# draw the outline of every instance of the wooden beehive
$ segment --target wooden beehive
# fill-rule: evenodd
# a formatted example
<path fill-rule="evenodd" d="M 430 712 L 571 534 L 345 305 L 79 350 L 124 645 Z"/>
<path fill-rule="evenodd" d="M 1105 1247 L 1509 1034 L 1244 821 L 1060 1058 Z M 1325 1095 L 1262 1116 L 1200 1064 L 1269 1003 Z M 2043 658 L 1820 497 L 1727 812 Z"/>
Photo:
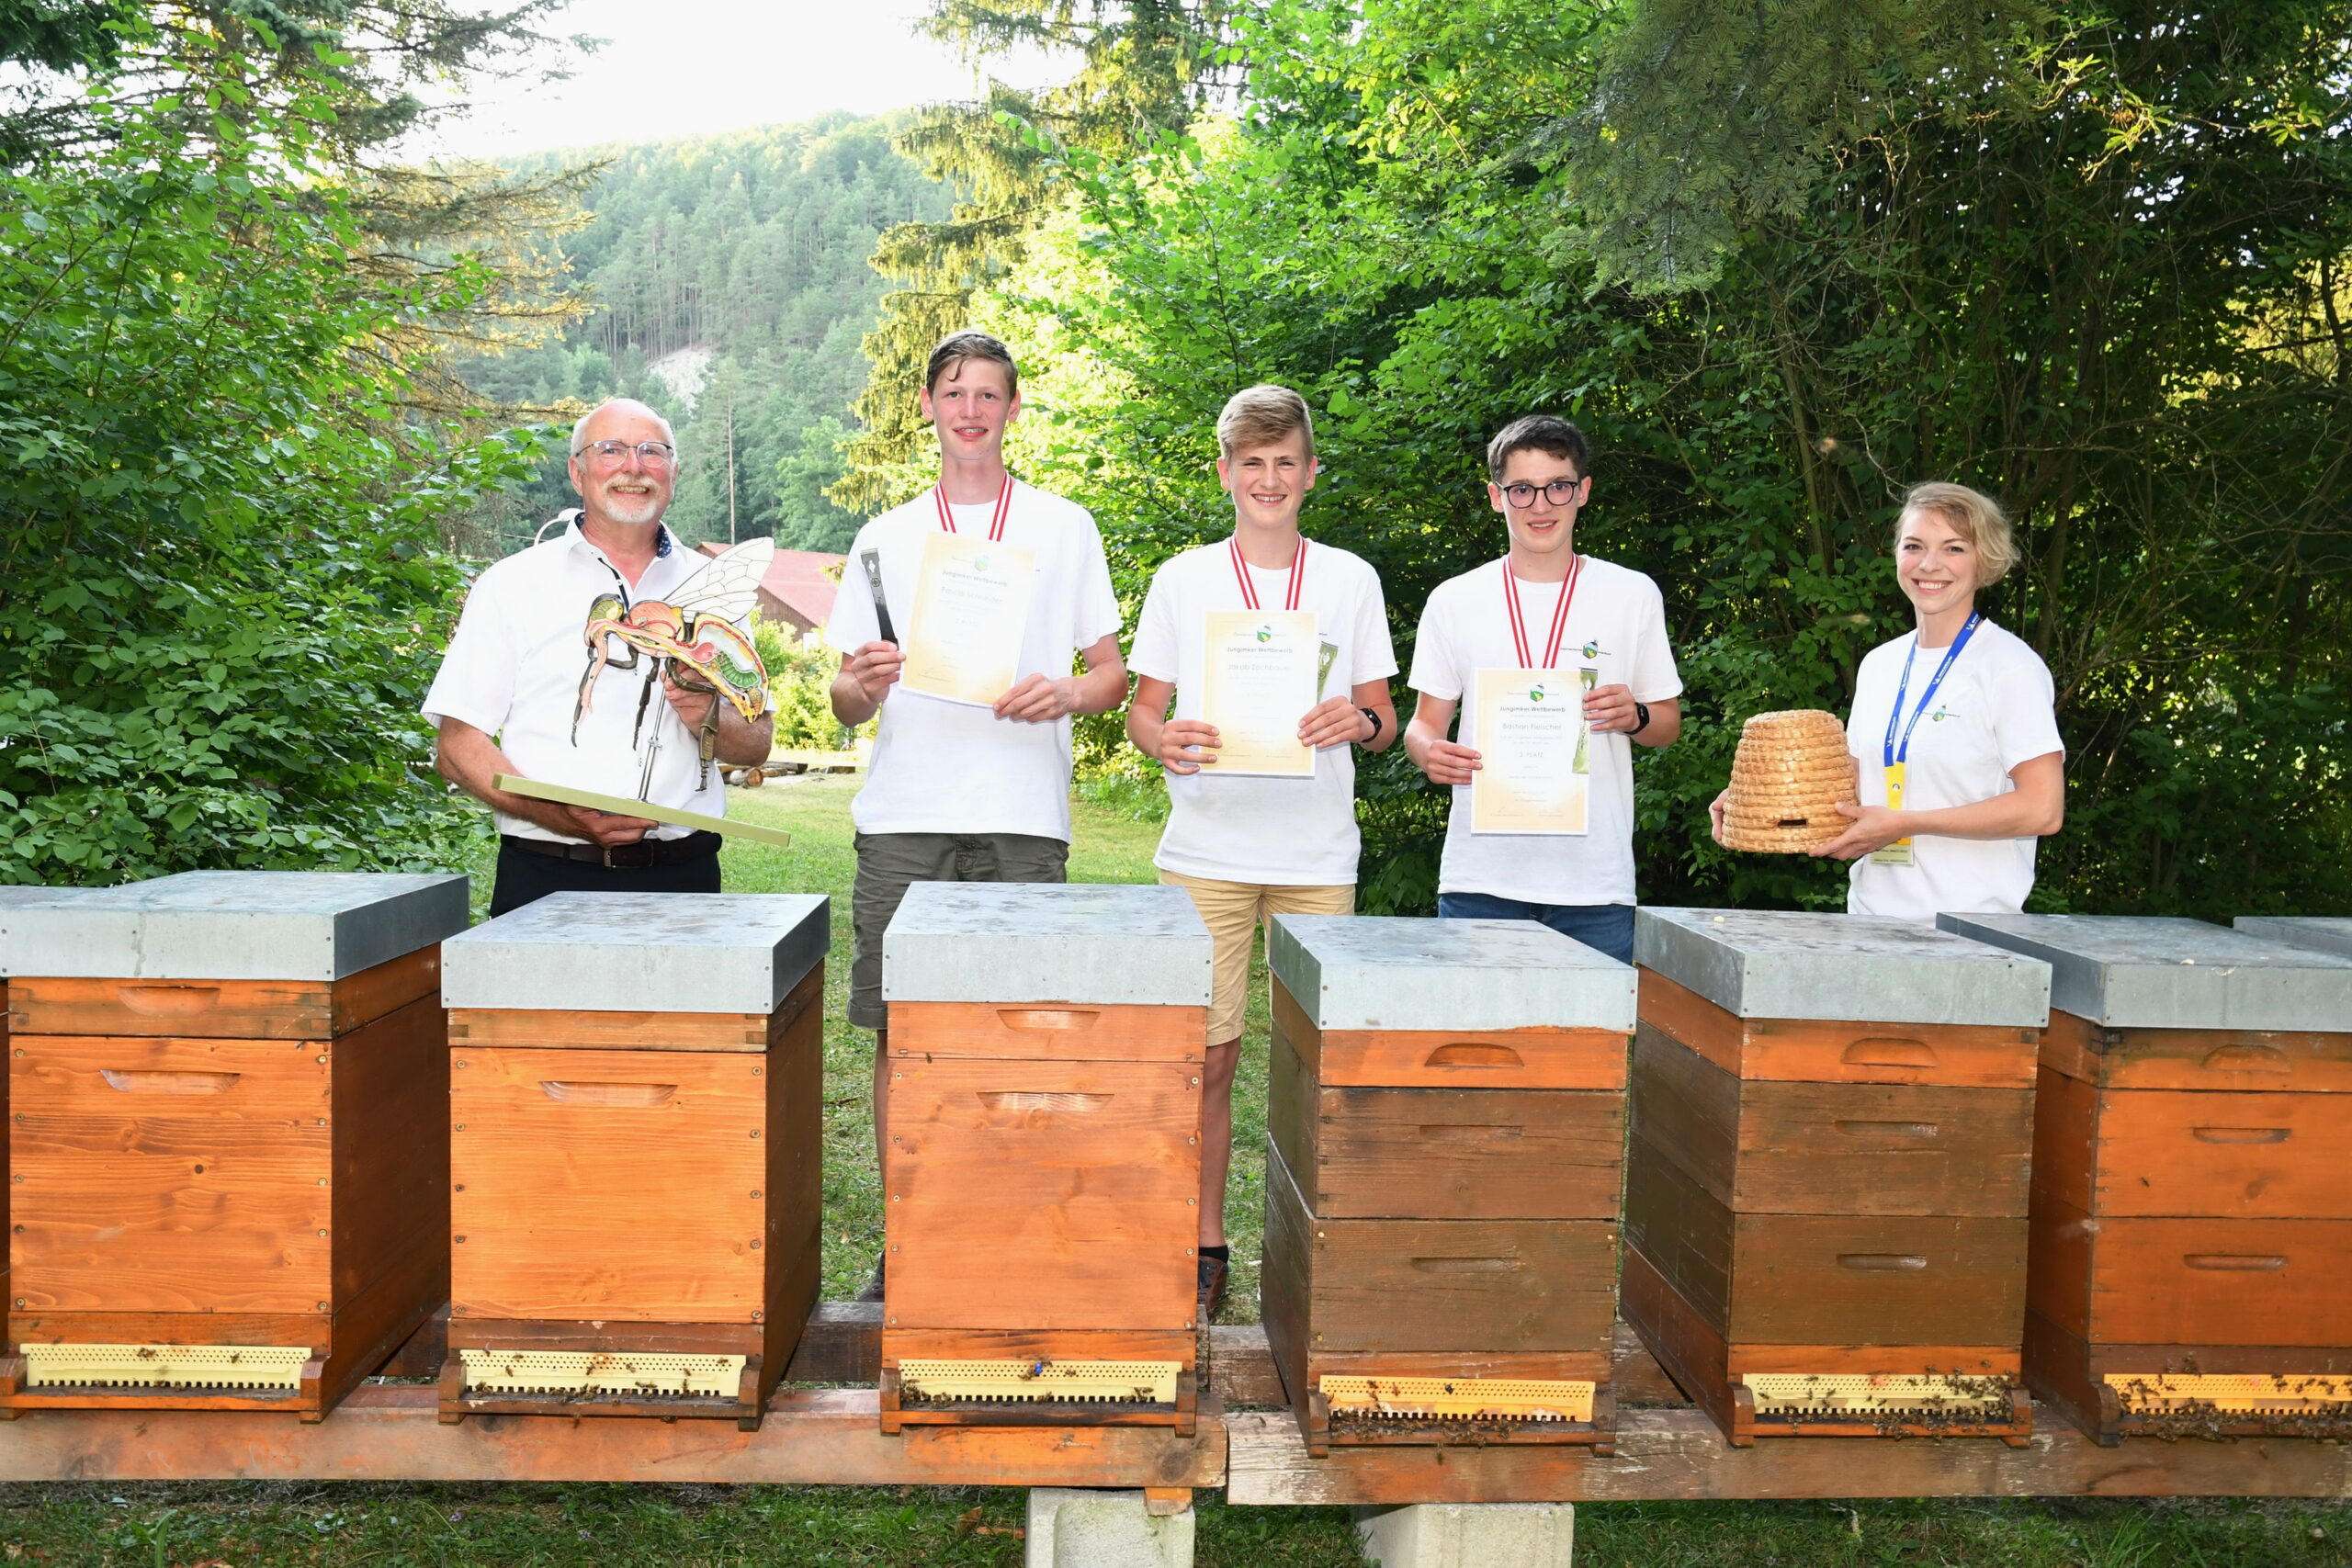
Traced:
<path fill-rule="evenodd" d="M 1310 1450 L 1339 1443 L 1607 1442 L 1613 1428 L 1611 1367 L 1628 1037 L 1634 1019 L 1633 970 L 1533 922 L 1280 916 L 1270 941 L 1273 1021 L 1269 1100 L 1268 1208 L 1261 1300 L 1270 1344 Z"/>
<path fill-rule="evenodd" d="M 908 1424 L 1194 1424 L 1201 1077 L 1211 970 L 1211 942 L 1187 895 L 1170 886 L 916 883 L 886 931 L 884 992 L 888 1010 L 886 1269 L 881 1405 L 886 1432 Z"/>
<path fill-rule="evenodd" d="M 1643 908 L 1636 922 L 1641 1007 L 1631 1090 L 1623 1313 L 1659 1360 L 1736 1445 L 1761 1436 L 1866 1435 L 1897 1431 L 2025 1438 L 2030 1410 L 2020 1385 L 2034 1057 L 2048 1007 L 2048 967 L 1905 921 L 1836 915 Z"/>
<path fill-rule="evenodd" d="M 0 887 L 0 1054 L 9 1050 L 8 999 L 7 980 L 14 964 L 13 932 L 22 929 L 19 911 L 36 908 L 76 897 L 79 889 L 19 886 Z M 6 1075 L 0 1075 L 0 1163 L 5 1163 L 6 1129 L 10 1122 Z M 9 1235 L 9 1192 L 12 1183 L 0 1183 L 0 1235 Z M 6 1301 L 7 1273 L 6 1258 L 0 1258 L 0 1301 Z M 37 921 L 39 915 L 26 917 Z"/>
<path fill-rule="evenodd" d="M 315 1421 L 401 1346 L 447 1298 L 445 1060 L 438 945 L 468 919 L 465 876 L 257 872 L 184 874 L 15 911 L 10 919 L 11 1309 L 0 1401 L 6 1407 L 287 1408 Z"/>
<path fill-rule="evenodd" d="M 560 893 L 482 925 L 448 943 L 451 1319 L 441 1399 L 445 1422 L 476 1413 L 729 1417 L 754 1430 L 817 1300 L 820 1258 L 823 962 L 830 940 L 829 900 L 813 896 Z"/>
<path fill-rule="evenodd" d="M 2035 1137 L 2026 1373 L 2033 1391 L 2103 1442 L 2126 1435 L 2352 1434 L 2352 955 L 2293 946 L 2188 919 L 1947 914 L 1945 927 L 2051 964 L 2053 1015 L 2041 1055 Z"/>

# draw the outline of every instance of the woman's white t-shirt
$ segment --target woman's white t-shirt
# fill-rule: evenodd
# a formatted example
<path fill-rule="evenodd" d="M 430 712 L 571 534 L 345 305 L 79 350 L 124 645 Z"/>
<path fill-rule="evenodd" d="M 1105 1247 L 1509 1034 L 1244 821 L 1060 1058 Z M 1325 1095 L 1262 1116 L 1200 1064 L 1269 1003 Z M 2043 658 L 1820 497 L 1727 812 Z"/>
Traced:
<path fill-rule="evenodd" d="M 1473 834 L 1469 785 L 1455 786 L 1441 867 L 1439 891 L 1482 893 L 1545 906 L 1635 903 L 1632 743 L 1621 731 L 1591 735 L 1588 832 L 1582 836 Z M 1433 591 L 1419 623 L 1409 683 L 1417 692 L 1457 703 L 1472 688 L 1476 670 L 1521 667 L 1503 597 L 1506 581 L 1513 581 L 1531 640 L 1547 635 L 1561 589 L 1552 583 L 1516 583 L 1498 559 L 1449 581 Z M 1665 631 L 1661 592 L 1640 572 L 1586 556 L 1565 629 L 1558 667 L 1598 670 L 1597 686 L 1626 684 L 1636 700 L 1649 705 L 1679 695 L 1682 688 Z M 1457 743 L 1476 750 L 1475 702 L 1459 708 Z"/>
<path fill-rule="evenodd" d="M 2020 762 L 2064 750 L 2055 721 L 2053 681 L 2044 662 L 2027 643 L 1988 620 L 1980 624 L 1911 733 L 1905 773 L 1905 807 L 1928 809 L 1972 805 L 2015 790 L 2010 773 Z M 1894 917 L 1931 924 L 1939 912 L 2018 912 L 2033 883 L 2038 839 L 1973 840 L 1917 834 L 1911 866 L 1882 865 L 1863 856 L 1850 864 L 1849 913 Z M 1918 635 L 1915 632 L 1875 649 L 1861 661 L 1848 731 L 1849 750 L 1857 759 L 1861 803 L 1886 806 L 1883 746 L 1897 690 Z M 1919 649 L 1912 663 L 1902 723 L 1908 723 L 1947 649 Z"/>
<path fill-rule="evenodd" d="M 1047 724 L 1000 718 L 989 710 L 894 687 L 886 697 L 865 784 L 852 804 L 853 821 L 862 833 L 1018 834 L 1068 840 L 1070 836 L 1071 724 L 1068 716 Z M 1015 480 L 1003 541 L 1035 551 L 1036 575 L 1016 676 L 1070 674 L 1074 654 L 1119 631 L 1120 617 L 1098 531 L 1083 507 Z M 826 646 L 843 655 L 879 637 L 872 594 L 859 558 L 865 549 L 877 549 L 894 627 L 903 637 L 911 615 L 925 538 L 940 527 L 934 494 L 929 491 L 867 522 L 855 536 L 825 633 Z M 952 508 L 959 534 L 986 539 L 995 509 L 990 503 Z"/>
<path fill-rule="evenodd" d="M 1213 765 L 1190 774 L 1167 773 L 1171 813 L 1153 863 L 1163 869 L 1193 877 L 1271 886 L 1341 886 L 1355 882 L 1360 845 L 1354 809 L 1354 747 L 1340 745 L 1320 749 L 1311 780 L 1217 775 Z M 1175 684 L 1175 719 L 1199 718 L 1207 614 L 1246 608 L 1229 540 L 1179 554 L 1159 566 L 1146 597 L 1128 661 L 1135 673 Z M 1357 684 L 1397 673 L 1378 575 L 1369 564 L 1349 551 L 1302 539 L 1299 609 L 1315 614 L 1319 636 L 1339 648 L 1323 694 L 1345 695 Z M 1277 610 L 1286 604 L 1290 571 L 1252 570 L 1250 573 L 1259 606 Z"/>

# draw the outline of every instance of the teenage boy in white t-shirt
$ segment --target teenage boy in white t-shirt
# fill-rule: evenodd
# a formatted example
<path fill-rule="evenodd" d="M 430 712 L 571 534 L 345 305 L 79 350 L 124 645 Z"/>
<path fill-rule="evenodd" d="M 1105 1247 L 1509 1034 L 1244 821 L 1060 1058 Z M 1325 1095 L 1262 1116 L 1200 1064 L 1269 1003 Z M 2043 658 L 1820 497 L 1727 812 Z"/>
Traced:
<path fill-rule="evenodd" d="M 1354 554 L 1303 538 L 1297 513 L 1317 474 L 1310 414 L 1303 399 L 1287 388 L 1261 384 L 1235 395 L 1219 415 L 1217 475 L 1235 503 L 1235 534 L 1170 558 L 1156 571 L 1139 619 L 1130 660 L 1138 678 L 1125 727 L 1134 745 L 1165 767 L 1171 814 L 1155 858 L 1161 882 L 1186 889 L 1213 936 L 1215 974 L 1204 1082 L 1199 1280 L 1204 1312 L 1213 1314 L 1223 1296 L 1228 1255 L 1222 1216 L 1232 1141 L 1231 1090 L 1243 1026 L 1250 961 L 1258 928 L 1276 913 L 1351 915 L 1359 852 L 1351 745 L 1377 752 L 1395 741 L 1397 727 L 1386 678 L 1397 672 L 1376 571 Z M 1218 775 L 1219 730 L 1200 719 L 1209 613 L 1254 610 L 1311 612 L 1320 641 L 1335 648 L 1323 697 L 1298 718 L 1298 741 L 1316 750 L 1312 778 Z"/>
<path fill-rule="evenodd" d="M 936 488 L 866 523 L 857 534 L 824 637 L 843 660 L 830 696 L 835 717 L 848 727 L 882 716 L 865 783 L 853 805 L 857 865 L 853 898 L 854 946 L 849 1021 L 876 1031 L 874 1106 L 877 1155 L 885 1141 L 887 1013 L 882 996 L 883 934 L 912 881 L 1064 882 L 1070 837 L 1071 715 L 1107 712 L 1125 697 L 1127 681 L 1118 645 L 1120 617 L 1098 531 L 1084 508 L 1012 479 L 1002 462 L 1003 434 L 1021 409 L 1017 367 L 1007 346 L 989 333 L 967 330 L 946 337 L 931 355 L 920 407 L 938 434 L 942 476 Z M 885 600 L 897 633 L 910 626 L 926 538 L 937 532 L 996 540 L 1035 553 L 1035 577 L 1013 685 L 985 708 L 911 691 L 894 692 L 904 660 L 898 642 L 884 638 L 863 558 L 877 553 Z M 881 1300 L 880 1263 L 860 1300 Z M 1087 672 L 1071 675 L 1073 651 L 1082 655 Z"/>
<path fill-rule="evenodd" d="M 1532 919 L 1623 962 L 1632 962 L 1635 886 L 1632 847 L 1634 796 L 1630 743 L 1663 748 L 1679 736 L 1679 676 L 1666 638 L 1661 594 L 1645 575 L 1575 552 L 1574 528 L 1590 491 L 1589 443 L 1577 426 L 1554 415 L 1533 414 L 1515 421 L 1494 437 L 1487 449 L 1489 504 L 1504 517 L 1510 544 L 1506 557 L 1446 581 L 1432 592 L 1420 621 L 1409 683 L 1420 695 L 1404 739 L 1408 754 L 1433 782 L 1455 788 L 1439 878 L 1441 918 Z M 1464 712 L 1458 741 L 1446 739 L 1457 707 L 1482 670 L 1545 669 L 1593 673 L 1582 703 L 1589 728 L 1589 788 L 1585 830 L 1579 834 L 1474 832 L 1470 782 L 1482 764 L 1474 704 Z"/>

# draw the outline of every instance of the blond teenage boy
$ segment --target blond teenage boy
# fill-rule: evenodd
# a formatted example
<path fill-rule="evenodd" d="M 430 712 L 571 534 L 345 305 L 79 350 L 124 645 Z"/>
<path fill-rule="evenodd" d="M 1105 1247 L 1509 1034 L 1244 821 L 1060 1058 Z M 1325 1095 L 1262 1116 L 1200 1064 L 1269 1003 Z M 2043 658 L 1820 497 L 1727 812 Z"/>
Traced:
<path fill-rule="evenodd" d="M 1126 675 L 1117 645 L 1121 621 L 1097 527 L 1084 508 L 1012 479 L 1003 462 L 1004 432 L 1021 412 L 1018 369 L 1005 344 L 984 333 L 967 330 L 945 338 L 932 353 L 919 407 L 939 440 L 942 474 L 936 488 L 866 523 L 857 534 L 825 636 L 843 662 L 830 696 L 836 719 L 850 727 L 881 715 L 865 781 L 853 806 L 857 863 L 853 897 L 854 953 L 850 1023 L 876 1031 L 873 1104 L 877 1152 L 885 1145 L 887 1014 L 882 993 L 884 932 L 912 881 L 1063 883 L 1070 832 L 1071 715 L 1107 712 L 1125 695 Z M 910 628 L 927 539 L 938 533 L 1001 542 L 1034 559 L 1014 682 L 987 707 L 897 688 L 905 661 L 899 642 L 885 639 L 863 558 L 876 553 L 894 632 Z M 880 1262 L 860 1299 L 882 1300 Z M 1083 657 L 1086 673 L 1072 676 L 1073 651 Z"/>
<path fill-rule="evenodd" d="M 1574 529 L 1591 491 L 1589 446 L 1580 430 L 1563 418 L 1535 413 L 1510 423 L 1489 443 L 1487 494 L 1508 532 L 1507 555 L 1440 585 L 1431 594 L 1419 625 L 1409 683 L 1420 695 L 1404 739 L 1408 754 L 1432 782 L 1454 787 L 1442 863 L 1438 914 L 1442 918 L 1532 919 L 1623 962 L 1632 962 L 1635 897 L 1631 744 L 1664 748 L 1679 736 L 1679 681 L 1666 636 L 1661 592 L 1645 574 L 1576 552 Z M 1557 669 L 1584 686 L 1583 707 L 1590 730 L 1587 808 L 1579 832 L 1476 832 L 1471 783 L 1483 765 L 1474 703 L 1463 710 L 1459 739 L 1447 739 L 1457 709 L 1483 670 Z"/>
<path fill-rule="evenodd" d="M 1165 767 L 1171 814 L 1155 859 L 1162 883 L 1186 888 L 1213 935 L 1215 974 L 1204 1082 L 1199 1280 L 1204 1311 L 1213 1314 L 1224 1293 L 1228 1258 L 1222 1215 L 1232 1140 L 1231 1089 L 1238 1054 L 1253 940 L 1261 924 L 1276 913 L 1351 914 L 1358 857 L 1351 746 L 1376 752 L 1393 743 L 1398 729 L 1386 679 L 1396 672 L 1379 581 L 1373 568 L 1351 552 L 1304 539 L 1296 519 L 1317 472 L 1310 413 L 1297 392 L 1262 384 L 1232 397 L 1217 421 L 1219 482 L 1233 497 L 1237 525 L 1230 538 L 1172 557 L 1155 574 L 1139 619 L 1130 662 L 1138 678 L 1125 727 L 1133 744 Z M 1219 730 L 1200 719 L 1209 614 L 1216 611 L 1311 612 L 1320 641 L 1335 648 L 1322 698 L 1298 717 L 1297 739 L 1316 752 L 1311 778 L 1218 775 Z"/>

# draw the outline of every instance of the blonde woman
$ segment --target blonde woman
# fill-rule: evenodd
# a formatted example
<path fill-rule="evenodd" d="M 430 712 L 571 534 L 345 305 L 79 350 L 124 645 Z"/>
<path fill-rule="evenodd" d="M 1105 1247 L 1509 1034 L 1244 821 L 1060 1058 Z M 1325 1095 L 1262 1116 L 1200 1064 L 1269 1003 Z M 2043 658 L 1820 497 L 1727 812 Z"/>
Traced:
<path fill-rule="evenodd" d="M 1860 805 L 1838 807 L 1852 826 L 1813 853 L 1852 862 L 1848 910 L 1932 923 L 1938 912 L 2018 912 L 2033 883 L 2037 840 L 2058 831 L 2064 818 L 2064 747 L 2054 717 L 2052 679 L 2030 646 L 1983 615 L 1976 593 L 1998 581 L 2018 559 L 2010 525 L 1992 498 L 1956 483 L 1925 483 L 1909 491 L 1895 531 L 1895 578 L 1916 612 L 1917 630 L 1871 650 L 1860 666 L 1847 732 L 1860 780 Z M 1718 842 L 1722 832 L 1721 797 L 1713 812 Z"/>

